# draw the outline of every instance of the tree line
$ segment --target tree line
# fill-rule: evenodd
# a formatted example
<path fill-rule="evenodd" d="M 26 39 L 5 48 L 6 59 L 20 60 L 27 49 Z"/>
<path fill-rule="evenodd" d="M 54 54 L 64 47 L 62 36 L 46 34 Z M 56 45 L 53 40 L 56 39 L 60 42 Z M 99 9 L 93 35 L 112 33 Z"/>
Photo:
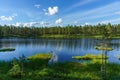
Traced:
<path fill-rule="evenodd" d="M 4 25 L 5 26 L 0 25 L 0 37 L 39 37 L 45 35 L 69 35 L 67 36 L 74 35 L 89 35 L 87 36 L 92 35 L 99 35 L 106 34 L 108 36 L 112 35 L 116 36 L 120 35 L 120 24 L 117 24 L 113 25 L 109 23 L 108 24 L 104 24 L 90 25 L 79 26 L 75 25 L 68 25 L 63 27 L 59 26 L 49 27 L 33 27 L 35 26 L 31 27 L 23 27 L 19 26 L 19 27 L 14 26 L 10 25 L 12 26 Z"/>

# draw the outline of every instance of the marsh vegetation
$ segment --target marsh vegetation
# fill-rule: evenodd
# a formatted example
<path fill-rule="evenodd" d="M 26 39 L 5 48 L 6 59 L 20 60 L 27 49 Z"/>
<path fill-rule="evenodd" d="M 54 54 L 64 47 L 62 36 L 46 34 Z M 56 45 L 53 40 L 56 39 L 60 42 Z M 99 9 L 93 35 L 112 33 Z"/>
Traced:
<path fill-rule="evenodd" d="M 13 61 L 5 62 L 0 62 L 0 79 L 3 80 L 5 79 L 10 80 L 16 80 L 20 79 L 25 80 L 38 80 L 42 79 L 44 80 L 49 79 L 56 80 L 67 80 L 65 79 L 72 80 L 81 80 L 79 79 L 85 80 L 83 79 L 90 80 L 94 80 L 92 79 L 99 80 L 97 79 L 101 80 L 101 64 L 97 63 L 91 64 L 82 64 L 78 62 L 72 62 L 58 63 L 50 65 L 48 64 L 49 54 L 47 54 L 43 56 L 43 54 L 39 54 L 39 59 L 38 57 L 30 56 L 35 58 L 33 59 L 28 60 L 26 57 L 22 56 L 21 58 L 12 60 Z M 119 64 L 107 64 L 107 80 L 115 80 L 120 78 L 120 69 Z"/>

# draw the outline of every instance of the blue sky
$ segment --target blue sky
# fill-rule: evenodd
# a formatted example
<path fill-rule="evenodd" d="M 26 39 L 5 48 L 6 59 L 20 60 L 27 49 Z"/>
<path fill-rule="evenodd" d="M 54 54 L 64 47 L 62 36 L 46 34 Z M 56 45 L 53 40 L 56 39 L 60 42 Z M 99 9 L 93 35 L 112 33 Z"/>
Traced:
<path fill-rule="evenodd" d="M 70 24 L 71 25 L 79 25 L 92 24 L 105 23 L 109 23 L 116 24 L 120 23 L 120 0 L 0 0 L 0 25 L 4 25 L 4 24 L 8 25 L 23 26 L 54 26 L 58 25 L 62 26 Z"/>

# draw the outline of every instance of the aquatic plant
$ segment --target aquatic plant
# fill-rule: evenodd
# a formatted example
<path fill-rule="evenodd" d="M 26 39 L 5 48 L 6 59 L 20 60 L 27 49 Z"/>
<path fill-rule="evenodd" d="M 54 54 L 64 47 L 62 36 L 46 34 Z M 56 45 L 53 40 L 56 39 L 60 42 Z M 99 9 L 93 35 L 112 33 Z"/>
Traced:
<path fill-rule="evenodd" d="M 42 53 L 44 54 L 40 53 L 37 53 L 39 54 L 36 54 L 27 58 L 29 60 L 42 59 L 49 60 L 51 58 L 51 54 L 47 53 L 49 54 Z"/>
<path fill-rule="evenodd" d="M 1 50 L 0 48 L 0 52 L 12 51 L 16 51 L 15 50 L 14 48 L 2 48 Z"/>
<path fill-rule="evenodd" d="M 108 56 L 106 56 L 101 54 L 95 55 L 91 54 L 87 54 L 84 56 L 72 56 L 73 60 L 74 59 L 82 60 L 80 59 L 87 60 L 100 59 L 104 59 L 102 58 L 107 59 L 108 59 Z"/>
<path fill-rule="evenodd" d="M 110 51 L 114 49 L 110 47 L 105 47 L 99 46 L 95 46 L 95 49 L 100 50 L 105 50 Z"/>

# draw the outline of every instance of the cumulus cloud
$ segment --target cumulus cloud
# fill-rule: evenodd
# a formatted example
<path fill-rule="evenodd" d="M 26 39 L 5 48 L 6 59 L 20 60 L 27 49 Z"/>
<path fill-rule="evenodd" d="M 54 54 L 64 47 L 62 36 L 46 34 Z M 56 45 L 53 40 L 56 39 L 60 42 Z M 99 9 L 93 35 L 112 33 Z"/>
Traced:
<path fill-rule="evenodd" d="M 36 8 L 40 8 L 40 4 L 36 4 L 34 5 Z"/>
<path fill-rule="evenodd" d="M 38 26 L 36 27 L 40 26 L 44 26 L 42 27 L 49 25 L 49 23 L 42 21 L 40 22 L 30 22 L 22 23 L 18 22 L 15 24 L 13 24 L 14 26 L 19 27 L 27 27 Z"/>
<path fill-rule="evenodd" d="M 22 27 L 20 26 L 25 27 L 30 27 L 38 25 L 40 25 L 40 22 L 33 22 L 23 23 L 17 22 L 16 24 L 12 24 L 17 27 Z"/>
<path fill-rule="evenodd" d="M 5 21 L 12 21 L 14 17 L 19 16 L 15 13 L 11 16 L 0 16 L 0 20 Z"/>
<path fill-rule="evenodd" d="M 58 7 L 56 6 L 52 7 L 49 7 L 47 11 L 46 10 L 45 15 L 54 15 L 58 13 Z"/>
<path fill-rule="evenodd" d="M 11 16 L 5 17 L 7 16 L 0 16 L 0 20 L 5 21 L 12 21 L 13 19 L 13 17 Z"/>
<path fill-rule="evenodd" d="M 54 22 L 57 24 L 61 24 L 63 22 L 61 18 L 58 19 Z"/>

